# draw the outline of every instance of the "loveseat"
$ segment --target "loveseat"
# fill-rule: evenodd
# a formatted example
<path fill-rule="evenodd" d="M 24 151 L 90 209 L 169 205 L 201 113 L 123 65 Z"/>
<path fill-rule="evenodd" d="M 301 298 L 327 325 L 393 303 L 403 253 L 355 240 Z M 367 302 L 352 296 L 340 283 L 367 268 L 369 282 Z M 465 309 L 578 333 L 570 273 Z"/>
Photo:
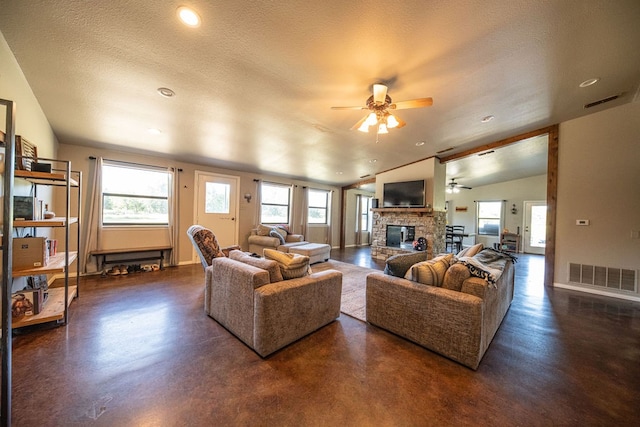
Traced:
<path fill-rule="evenodd" d="M 214 258 L 206 270 L 205 289 L 205 312 L 261 356 L 266 356 L 328 324 L 339 317 L 342 285 L 342 273 L 335 270 L 330 270 L 309 274 L 308 257 L 267 250 L 264 255 L 272 255 L 276 259 L 255 258 L 241 251 L 231 251 L 229 257 Z"/>
<path fill-rule="evenodd" d="M 303 235 L 290 233 L 288 226 L 284 225 L 277 226 L 261 225 L 251 230 L 250 236 L 248 237 L 249 251 L 259 255 L 263 254 L 264 249 L 275 249 L 285 253 L 289 251 L 289 247 L 306 244 Z"/>
<path fill-rule="evenodd" d="M 486 248 L 473 255 L 463 254 L 459 257 L 451 254 L 418 263 L 410 267 L 402 278 L 380 272 L 369 273 L 366 280 L 366 321 L 387 330 L 471 368 L 476 370 L 504 317 L 511 303 L 514 293 L 514 257 Z"/>

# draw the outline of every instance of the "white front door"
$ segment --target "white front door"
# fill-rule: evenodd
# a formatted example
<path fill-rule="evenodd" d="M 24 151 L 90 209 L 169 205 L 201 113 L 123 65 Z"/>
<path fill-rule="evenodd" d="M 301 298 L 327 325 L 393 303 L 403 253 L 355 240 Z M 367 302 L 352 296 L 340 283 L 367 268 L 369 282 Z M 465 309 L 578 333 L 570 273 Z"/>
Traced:
<path fill-rule="evenodd" d="M 237 244 L 238 240 L 238 225 L 237 214 L 239 201 L 238 196 L 239 177 L 196 171 L 195 181 L 196 185 L 195 215 L 194 222 L 213 231 L 221 247 L 225 247 Z"/>
<path fill-rule="evenodd" d="M 546 220 L 547 206 L 545 201 L 525 201 L 525 207 L 524 242 L 524 252 L 527 253 L 544 255 L 546 243 Z"/>

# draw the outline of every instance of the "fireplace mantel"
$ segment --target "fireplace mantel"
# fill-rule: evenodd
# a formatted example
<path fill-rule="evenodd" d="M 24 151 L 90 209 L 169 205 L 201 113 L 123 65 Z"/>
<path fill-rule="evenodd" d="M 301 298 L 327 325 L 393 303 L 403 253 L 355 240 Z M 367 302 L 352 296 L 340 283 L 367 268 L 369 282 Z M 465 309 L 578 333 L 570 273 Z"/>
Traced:
<path fill-rule="evenodd" d="M 389 213 L 414 213 L 420 216 L 425 215 L 423 214 L 429 215 L 433 215 L 433 209 L 429 207 L 430 208 L 372 208 L 371 210 L 372 212 Z"/>

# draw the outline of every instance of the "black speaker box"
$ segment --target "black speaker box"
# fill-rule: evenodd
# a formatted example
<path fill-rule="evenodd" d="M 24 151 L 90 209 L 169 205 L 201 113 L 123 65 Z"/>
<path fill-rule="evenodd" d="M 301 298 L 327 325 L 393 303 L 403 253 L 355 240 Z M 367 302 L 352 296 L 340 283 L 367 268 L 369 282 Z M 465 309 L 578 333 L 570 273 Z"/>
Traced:
<path fill-rule="evenodd" d="M 51 173 L 51 164 L 47 163 L 40 163 L 32 162 L 31 165 L 31 170 L 35 172 L 42 172 Z"/>
<path fill-rule="evenodd" d="M 378 208 L 379 206 L 379 199 L 375 198 L 373 198 L 372 201 L 372 208 Z"/>

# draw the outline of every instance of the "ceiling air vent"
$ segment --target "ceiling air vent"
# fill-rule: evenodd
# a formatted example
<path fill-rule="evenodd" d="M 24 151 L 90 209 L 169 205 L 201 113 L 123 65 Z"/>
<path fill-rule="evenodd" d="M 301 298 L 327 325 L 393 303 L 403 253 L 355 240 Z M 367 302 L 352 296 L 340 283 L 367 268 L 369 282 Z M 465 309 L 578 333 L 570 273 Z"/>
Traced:
<path fill-rule="evenodd" d="M 615 100 L 619 98 L 622 94 L 618 94 L 612 96 L 595 101 L 584 105 L 584 108 L 587 109 L 596 106 Z"/>

